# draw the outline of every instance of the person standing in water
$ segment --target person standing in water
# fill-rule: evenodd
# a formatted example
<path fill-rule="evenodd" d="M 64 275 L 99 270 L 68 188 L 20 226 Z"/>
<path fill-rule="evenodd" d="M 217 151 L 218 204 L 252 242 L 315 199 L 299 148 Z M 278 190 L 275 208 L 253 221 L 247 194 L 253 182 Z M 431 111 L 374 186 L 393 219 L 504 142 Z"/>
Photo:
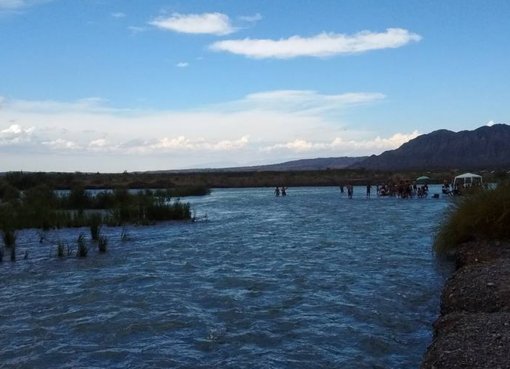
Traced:
<path fill-rule="evenodd" d="M 286 190 L 287 188 L 283 186 L 282 186 L 281 190 L 281 194 L 282 196 L 286 196 Z"/>
<path fill-rule="evenodd" d="M 371 186 L 369 183 L 366 187 L 366 194 L 367 198 L 369 198 L 371 194 Z"/>
<path fill-rule="evenodd" d="M 276 197 L 280 196 L 280 191 L 279 187 L 275 187 L 275 188 L 274 192 Z"/>

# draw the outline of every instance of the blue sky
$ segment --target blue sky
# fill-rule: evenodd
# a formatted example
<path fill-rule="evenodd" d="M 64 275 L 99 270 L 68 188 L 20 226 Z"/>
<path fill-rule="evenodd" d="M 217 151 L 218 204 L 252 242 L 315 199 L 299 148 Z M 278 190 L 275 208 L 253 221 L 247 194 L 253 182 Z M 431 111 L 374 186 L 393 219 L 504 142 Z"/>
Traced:
<path fill-rule="evenodd" d="M 423 1 L 335 0 L 226 1 L 93 0 L 0 0 L 0 170 L 114 171 L 216 167 L 263 164 L 303 158 L 376 154 L 396 147 L 417 135 L 444 128 L 457 131 L 494 123 L 509 123 L 510 2 L 502 0 Z"/>

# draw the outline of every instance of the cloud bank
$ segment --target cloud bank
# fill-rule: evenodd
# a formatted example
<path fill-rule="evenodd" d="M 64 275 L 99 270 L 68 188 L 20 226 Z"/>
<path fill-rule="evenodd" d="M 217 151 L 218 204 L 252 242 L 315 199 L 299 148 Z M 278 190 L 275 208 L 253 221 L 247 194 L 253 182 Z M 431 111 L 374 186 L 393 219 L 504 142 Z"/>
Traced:
<path fill-rule="evenodd" d="M 366 155 L 392 149 L 417 136 L 418 132 L 389 132 L 385 136 L 352 128 L 342 118 L 343 113 L 352 109 L 363 109 L 364 104 L 373 104 L 384 100 L 384 94 L 371 92 L 352 92 L 336 94 L 324 94 L 309 90 L 275 90 L 250 94 L 241 99 L 188 111 L 135 110 L 115 108 L 99 98 L 91 98 L 70 102 L 48 101 L 33 101 L 1 99 L 0 116 L 0 154 L 10 166 L 2 170 L 65 170 L 110 171 L 233 166 L 273 163 L 300 158 L 324 156 Z"/>
<path fill-rule="evenodd" d="M 256 59 L 272 58 L 279 59 L 289 59 L 299 57 L 325 57 L 338 55 L 357 54 L 375 50 L 398 48 L 413 42 L 421 41 L 421 36 L 402 28 L 388 28 L 385 32 L 375 33 L 377 32 L 364 31 L 351 35 L 331 33 L 322 33 L 311 37 L 293 36 L 289 38 L 276 40 L 270 39 L 252 39 L 248 38 L 237 40 L 225 40 L 216 42 L 210 45 L 211 50 L 219 52 L 226 52 Z"/>

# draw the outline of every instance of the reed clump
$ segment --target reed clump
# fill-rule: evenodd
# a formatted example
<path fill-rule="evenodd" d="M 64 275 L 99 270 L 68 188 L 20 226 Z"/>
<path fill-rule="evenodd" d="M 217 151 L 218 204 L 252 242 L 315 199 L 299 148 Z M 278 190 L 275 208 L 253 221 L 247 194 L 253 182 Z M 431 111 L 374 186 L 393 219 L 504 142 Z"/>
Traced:
<path fill-rule="evenodd" d="M 101 253 L 106 253 L 107 249 L 108 242 L 108 238 L 105 236 L 100 236 L 98 240 L 98 251 Z"/>
<path fill-rule="evenodd" d="M 510 184 L 506 183 L 500 183 L 495 189 L 487 189 L 481 188 L 466 195 L 455 198 L 455 203 L 448 213 L 445 221 L 440 228 L 435 240 L 434 249 L 438 252 L 448 252 L 464 242 L 482 240 L 510 240 Z"/>
<path fill-rule="evenodd" d="M 77 251 L 77 256 L 81 258 L 83 258 L 87 256 L 88 252 L 88 248 L 87 246 L 85 237 L 83 233 L 81 233 L 78 238 L 77 241 L 78 250 Z"/>
<path fill-rule="evenodd" d="M 22 197 L 4 198 L 0 198 L 0 229 L 12 229 L 35 228 L 46 230 L 53 228 L 90 226 L 92 240 L 97 241 L 100 235 L 100 229 L 103 224 L 114 226 L 126 224 L 152 224 L 159 221 L 178 220 L 191 220 L 191 213 L 189 204 L 173 199 L 169 191 L 140 191 L 136 193 L 129 192 L 126 188 L 118 188 L 112 191 L 102 191 L 92 195 L 79 186 L 67 193 L 56 192 L 46 185 L 41 185 L 25 190 Z"/>
<path fill-rule="evenodd" d="M 93 241 L 98 241 L 100 236 L 101 227 L 103 220 L 101 216 L 102 215 L 95 213 L 97 214 L 92 214 L 89 219 L 89 222 L 91 237 Z"/>

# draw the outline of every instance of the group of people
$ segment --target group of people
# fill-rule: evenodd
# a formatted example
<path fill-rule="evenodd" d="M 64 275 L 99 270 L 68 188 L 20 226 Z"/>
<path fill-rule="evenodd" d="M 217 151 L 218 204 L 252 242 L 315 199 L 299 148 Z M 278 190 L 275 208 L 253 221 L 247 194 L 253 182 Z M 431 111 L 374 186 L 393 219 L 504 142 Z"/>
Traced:
<path fill-rule="evenodd" d="M 276 197 L 280 196 L 285 196 L 288 194 L 286 193 L 287 187 L 282 186 L 281 188 L 277 186 L 274 191 Z"/>
<path fill-rule="evenodd" d="M 353 185 L 351 184 L 349 184 L 345 186 L 347 190 L 348 198 L 352 199 L 353 195 Z M 344 185 L 340 185 L 340 190 L 343 195 L 344 192 Z"/>
<path fill-rule="evenodd" d="M 420 198 L 427 197 L 429 189 L 427 184 L 419 185 L 416 182 L 404 181 L 403 180 L 398 183 L 389 183 L 380 185 L 376 185 L 376 190 L 377 196 L 388 196 L 402 198 L 411 198 L 416 197 Z M 351 183 L 346 186 L 347 190 L 348 198 L 353 198 L 353 187 Z M 372 192 L 372 185 L 367 183 L 366 188 L 366 197 L 369 198 Z M 344 194 L 344 185 L 340 185 L 340 192 Z"/>

